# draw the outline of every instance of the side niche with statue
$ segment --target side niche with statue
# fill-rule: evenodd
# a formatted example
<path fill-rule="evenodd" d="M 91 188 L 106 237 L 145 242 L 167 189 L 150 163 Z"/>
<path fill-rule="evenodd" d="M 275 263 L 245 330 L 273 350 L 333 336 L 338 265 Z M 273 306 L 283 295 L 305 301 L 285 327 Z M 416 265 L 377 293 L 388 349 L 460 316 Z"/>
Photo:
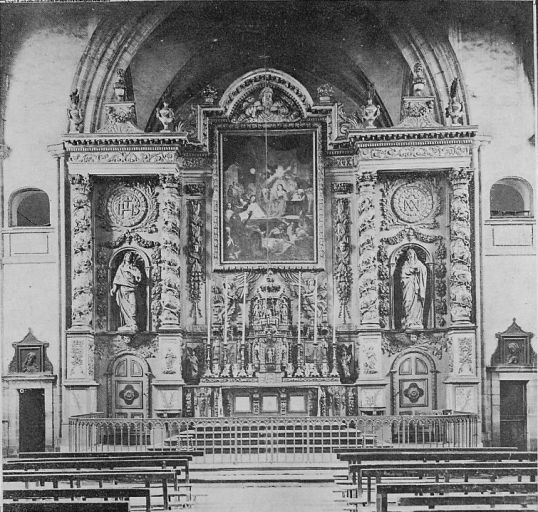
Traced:
<path fill-rule="evenodd" d="M 109 327 L 110 331 L 127 332 L 141 332 L 149 330 L 148 299 L 150 295 L 149 270 L 149 263 L 144 255 L 132 249 L 128 249 L 117 252 L 110 262 L 110 286 Z"/>
<path fill-rule="evenodd" d="M 433 283 L 432 268 L 433 262 L 427 250 L 417 244 L 410 244 L 400 248 L 393 254 L 392 263 L 393 269 L 392 282 L 393 324 L 395 329 L 402 330 L 421 330 L 431 328 L 433 323 L 432 298 Z"/>

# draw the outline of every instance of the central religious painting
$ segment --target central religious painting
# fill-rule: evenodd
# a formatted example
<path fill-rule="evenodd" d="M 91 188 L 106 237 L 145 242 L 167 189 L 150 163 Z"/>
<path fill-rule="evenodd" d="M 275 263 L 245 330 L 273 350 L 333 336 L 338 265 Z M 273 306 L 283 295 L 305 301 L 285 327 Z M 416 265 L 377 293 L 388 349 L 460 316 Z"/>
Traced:
<path fill-rule="evenodd" d="M 282 265 L 291 268 L 315 267 L 318 263 L 318 216 L 319 200 L 317 158 L 317 130 L 243 130 L 224 131 L 219 134 L 220 155 L 219 162 L 219 223 L 220 245 L 219 263 L 221 267 L 240 268 Z"/>

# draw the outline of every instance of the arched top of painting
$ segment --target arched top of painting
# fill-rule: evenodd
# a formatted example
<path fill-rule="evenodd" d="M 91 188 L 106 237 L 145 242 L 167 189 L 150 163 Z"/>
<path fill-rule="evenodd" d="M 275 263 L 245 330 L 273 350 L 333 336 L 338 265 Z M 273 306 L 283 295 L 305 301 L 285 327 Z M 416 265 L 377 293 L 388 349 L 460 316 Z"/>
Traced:
<path fill-rule="evenodd" d="M 281 71 L 273 69 L 257 69 L 242 76 L 233 82 L 225 91 L 219 103 L 225 113 L 232 121 L 245 123 L 252 122 L 286 122 L 295 121 L 306 117 L 313 104 L 313 100 L 306 88 L 298 81 L 290 75 Z"/>

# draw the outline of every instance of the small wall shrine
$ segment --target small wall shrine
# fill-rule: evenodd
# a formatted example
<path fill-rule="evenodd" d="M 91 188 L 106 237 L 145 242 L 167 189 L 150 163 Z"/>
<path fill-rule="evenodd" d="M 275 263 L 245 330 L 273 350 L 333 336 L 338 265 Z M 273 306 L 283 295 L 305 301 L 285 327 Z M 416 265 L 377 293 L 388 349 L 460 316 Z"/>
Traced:
<path fill-rule="evenodd" d="M 479 382 L 474 315 L 474 167 L 475 127 L 438 124 L 433 99 L 417 91 L 403 98 L 401 124 L 389 126 L 383 107 L 374 105 L 376 91 L 368 90 L 363 108 L 353 114 L 345 112 L 329 85 L 321 86 L 316 100 L 304 86 L 282 71 L 263 69 L 245 74 L 221 93 L 207 86 L 192 113 L 168 100 L 157 108 L 155 123 L 162 123 L 162 131 L 147 133 L 137 127 L 135 103 L 118 98 L 106 105 L 106 120 L 96 134 L 67 134 L 65 144 L 71 199 L 71 326 L 68 331 L 66 387 L 71 414 L 85 412 L 83 404 L 97 403 L 97 409 L 117 417 L 175 416 L 412 414 L 446 408 L 477 412 Z"/>

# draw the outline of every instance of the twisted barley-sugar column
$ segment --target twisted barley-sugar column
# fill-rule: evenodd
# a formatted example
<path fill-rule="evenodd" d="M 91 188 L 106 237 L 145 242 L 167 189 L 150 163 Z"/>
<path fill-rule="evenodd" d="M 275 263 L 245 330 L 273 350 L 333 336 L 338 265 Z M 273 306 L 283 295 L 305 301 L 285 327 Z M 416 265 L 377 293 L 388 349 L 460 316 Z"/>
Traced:
<path fill-rule="evenodd" d="M 359 275 L 358 279 L 359 293 L 359 305 L 361 317 L 361 325 L 370 325 L 379 326 L 378 269 L 376 247 L 374 242 L 375 232 L 375 186 L 377 177 L 375 172 L 363 172 L 358 175 L 357 185 L 359 196 L 358 215 L 358 230 L 359 236 L 358 243 L 359 261 L 358 265 Z"/>
<path fill-rule="evenodd" d="M 160 317 L 160 328 L 166 328 L 179 327 L 180 315 L 180 261 L 179 257 L 180 245 L 180 227 L 179 192 L 180 180 L 178 174 L 165 174 L 160 177 L 162 189 L 162 204 L 163 228 L 161 258 L 161 272 L 162 292 L 161 297 L 162 309 Z"/>
<path fill-rule="evenodd" d="M 467 323 L 471 322 L 472 304 L 471 282 L 472 284 L 470 243 L 471 237 L 471 230 L 469 194 L 469 186 L 472 179 L 472 171 L 468 168 L 453 169 L 448 175 L 452 190 L 450 201 L 450 313 L 452 323 Z"/>
<path fill-rule="evenodd" d="M 70 175 L 72 214 L 71 231 L 72 250 L 72 325 L 81 328 L 90 329 L 92 325 L 93 305 L 93 272 L 91 218 L 91 182 L 89 176 Z"/>

